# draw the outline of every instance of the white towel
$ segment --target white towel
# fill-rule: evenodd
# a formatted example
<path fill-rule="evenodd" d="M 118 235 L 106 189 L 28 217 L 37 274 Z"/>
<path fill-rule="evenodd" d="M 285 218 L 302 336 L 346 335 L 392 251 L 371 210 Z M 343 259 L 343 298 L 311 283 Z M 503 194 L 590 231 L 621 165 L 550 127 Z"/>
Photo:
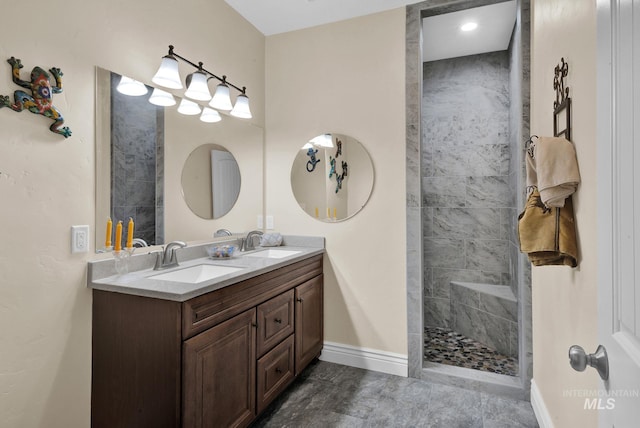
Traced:
<path fill-rule="evenodd" d="M 535 142 L 534 151 L 534 160 L 527 156 L 527 186 L 537 186 L 542 202 L 549 207 L 564 207 L 566 198 L 575 192 L 580 181 L 580 177 L 574 143 L 562 137 L 541 137 Z"/>

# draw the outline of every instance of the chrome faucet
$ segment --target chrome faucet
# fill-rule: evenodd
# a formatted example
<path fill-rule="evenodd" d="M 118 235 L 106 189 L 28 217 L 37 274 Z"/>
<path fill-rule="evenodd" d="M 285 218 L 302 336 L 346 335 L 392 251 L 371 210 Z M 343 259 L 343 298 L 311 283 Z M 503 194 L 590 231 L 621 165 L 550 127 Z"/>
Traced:
<path fill-rule="evenodd" d="M 216 231 L 213 236 L 216 237 L 228 236 L 232 236 L 232 232 L 227 229 L 220 229 Z"/>
<path fill-rule="evenodd" d="M 258 230 L 252 230 L 254 231 L 250 231 L 242 242 L 241 251 L 250 251 L 255 249 L 254 239 L 256 236 L 260 236 L 264 233 Z"/>
<path fill-rule="evenodd" d="M 178 266 L 178 263 L 175 250 L 175 247 L 183 248 L 187 246 L 186 242 L 178 241 L 172 241 L 165 246 L 163 251 L 157 252 L 156 261 L 154 268 L 154 270 L 159 270 Z"/>
<path fill-rule="evenodd" d="M 148 243 L 144 240 L 141 238 L 134 238 L 132 241 L 133 246 L 136 247 L 148 247 Z"/>

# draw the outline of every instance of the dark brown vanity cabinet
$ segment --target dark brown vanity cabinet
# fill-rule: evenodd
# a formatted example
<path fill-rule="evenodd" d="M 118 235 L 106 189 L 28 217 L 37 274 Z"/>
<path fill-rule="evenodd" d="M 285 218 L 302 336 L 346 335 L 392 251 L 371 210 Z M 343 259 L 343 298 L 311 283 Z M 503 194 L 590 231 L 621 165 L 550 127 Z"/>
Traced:
<path fill-rule="evenodd" d="M 179 302 L 94 290 L 93 310 L 92 373 L 92 427 L 176 427 L 193 428 L 247 426 L 321 352 L 323 340 L 323 292 L 322 255 L 318 255 L 183 302 Z"/>

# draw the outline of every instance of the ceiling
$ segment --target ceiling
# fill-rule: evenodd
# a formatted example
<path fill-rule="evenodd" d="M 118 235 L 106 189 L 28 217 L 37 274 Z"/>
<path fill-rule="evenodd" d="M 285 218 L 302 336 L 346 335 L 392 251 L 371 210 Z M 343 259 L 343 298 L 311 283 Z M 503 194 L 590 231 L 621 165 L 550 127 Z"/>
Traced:
<path fill-rule="evenodd" d="M 416 0 L 225 0 L 228 4 L 266 36 L 277 34 L 344 20 L 406 6 L 407 4 L 420 3 Z"/>
<path fill-rule="evenodd" d="M 423 59 L 429 61 L 507 49 L 515 21 L 516 9 L 516 1 L 512 0 L 491 5 L 425 18 L 423 22 Z M 317 26 L 393 9 L 420 2 L 415 0 L 229 0 L 225 1 L 266 36 Z M 478 22 L 478 29 L 469 33 L 460 33 L 459 26 L 463 23 L 472 20 Z"/>
<path fill-rule="evenodd" d="M 516 1 L 514 0 L 481 7 L 423 18 L 423 61 L 433 61 L 443 59 L 504 50 L 508 49 L 516 18 Z M 468 22 L 474 22 L 479 25 L 475 30 L 467 32 L 460 31 L 460 26 Z"/>

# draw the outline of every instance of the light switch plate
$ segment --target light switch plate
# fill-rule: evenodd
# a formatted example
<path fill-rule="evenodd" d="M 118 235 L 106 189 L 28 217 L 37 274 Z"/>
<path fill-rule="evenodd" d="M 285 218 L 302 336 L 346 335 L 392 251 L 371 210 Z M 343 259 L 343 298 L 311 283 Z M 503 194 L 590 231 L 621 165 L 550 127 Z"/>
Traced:
<path fill-rule="evenodd" d="M 257 227 L 258 229 L 262 229 L 263 227 L 263 216 L 264 215 L 260 214 L 257 217 Z"/>
<path fill-rule="evenodd" d="M 77 225 L 75 226 L 71 226 L 71 253 L 85 253 L 89 251 L 89 225 Z"/>
<path fill-rule="evenodd" d="M 266 218 L 266 229 L 271 230 L 275 229 L 274 228 L 274 219 L 273 215 L 267 215 Z"/>

